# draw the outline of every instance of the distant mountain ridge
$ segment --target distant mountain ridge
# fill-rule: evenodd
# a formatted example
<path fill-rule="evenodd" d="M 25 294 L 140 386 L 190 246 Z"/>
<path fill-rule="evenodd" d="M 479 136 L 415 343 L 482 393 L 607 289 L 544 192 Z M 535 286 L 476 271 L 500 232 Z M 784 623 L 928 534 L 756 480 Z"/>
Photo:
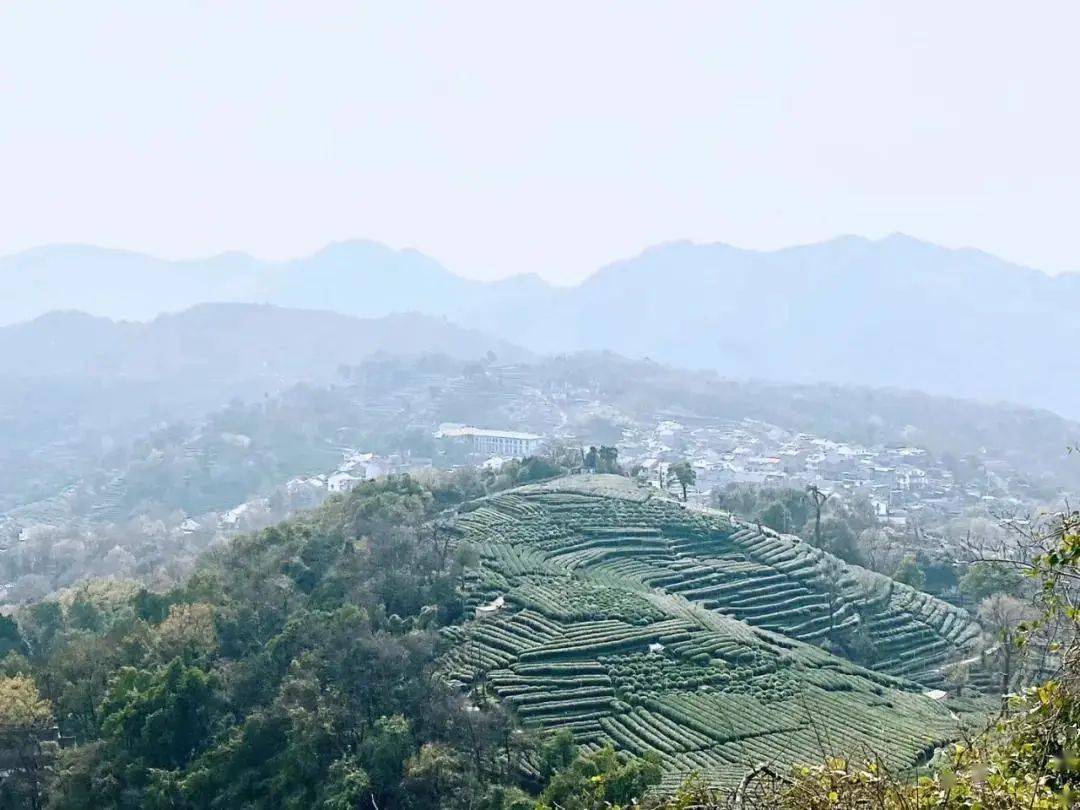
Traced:
<path fill-rule="evenodd" d="M 899 234 L 879 240 L 850 237 L 769 252 L 745 250 L 722 244 L 668 243 L 605 267 L 574 288 L 553 287 L 535 276 L 518 276 L 492 283 L 463 279 L 414 249 L 398 251 L 367 241 L 336 243 L 307 258 L 273 264 L 233 253 L 193 262 L 166 262 L 137 254 L 72 246 L 40 248 L 0 260 L 0 324 L 29 318 L 54 309 L 75 309 L 137 321 L 206 301 L 243 301 L 330 310 L 366 318 L 409 311 L 444 317 L 544 354 L 603 349 L 692 368 L 712 368 L 728 376 L 801 382 L 823 381 L 913 388 L 936 394 L 1029 404 L 1080 418 L 1080 363 L 1074 350 L 1080 338 L 1080 275 L 1050 276 L 971 249 L 950 250 Z"/>
<path fill-rule="evenodd" d="M 610 348 L 629 356 L 643 356 L 686 367 L 713 368 L 728 376 L 802 382 L 824 381 L 900 387 L 981 400 L 1003 400 L 1050 408 L 1072 417 L 1080 416 L 1080 362 L 1074 350 L 1080 335 L 1080 276 L 1051 276 L 972 250 L 950 250 L 899 235 L 876 241 L 852 237 L 771 252 L 747 251 L 725 245 L 667 244 L 605 268 L 563 295 L 544 315 L 560 329 L 544 329 L 542 319 L 523 319 L 510 312 L 504 320 L 473 322 L 498 334 L 516 324 L 515 340 L 537 351 Z"/>
<path fill-rule="evenodd" d="M 115 321 L 78 312 L 54 312 L 25 323 L 0 328 L 0 376 L 33 377 L 74 375 L 149 380 L 177 377 L 204 383 L 217 380 L 270 379 L 285 385 L 300 381 L 317 382 L 333 379 L 341 364 L 357 364 L 365 358 L 382 353 L 412 356 L 439 353 L 458 359 L 482 359 L 490 352 L 507 361 L 528 359 L 529 353 L 511 344 L 434 317 L 412 313 L 365 319 L 329 312 L 236 303 L 201 304 L 175 314 L 162 315 L 146 323 Z"/>
<path fill-rule="evenodd" d="M 242 253 L 224 253 L 204 259 L 169 261 L 133 252 L 82 245 L 48 245 L 0 258 L 0 326 L 25 321 L 53 311 L 75 310 L 111 319 L 145 321 L 164 313 L 179 312 L 197 304 L 212 302 L 266 303 L 291 308 L 329 310 L 364 318 L 411 312 L 447 316 L 469 307 L 482 308 L 490 303 L 546 295 L 553 289 L 535 275 L 522 275 L 495 282 L 479 282 L 457 276 L 432 259 L 413 249 L 395 250 L 370 240 L 336 242 L 308 257 L 282 262 L 263 261 Z"/>

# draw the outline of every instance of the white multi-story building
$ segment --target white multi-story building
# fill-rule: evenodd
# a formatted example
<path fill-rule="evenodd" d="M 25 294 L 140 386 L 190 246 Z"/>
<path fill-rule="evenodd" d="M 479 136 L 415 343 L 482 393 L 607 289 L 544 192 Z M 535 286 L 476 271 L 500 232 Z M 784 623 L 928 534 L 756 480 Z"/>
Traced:
<path fill-rule="evenodd" d="M 542 436 L 530 433 L 511 431 L 486 429 L 454 424 L 443 424 L 436 434 L 436 438 L 465 439 L 469 441 L 474 452 L 490 456 L 511 457 L 523 457 L 533 454 L 539 447 L 543 440 Z"/>

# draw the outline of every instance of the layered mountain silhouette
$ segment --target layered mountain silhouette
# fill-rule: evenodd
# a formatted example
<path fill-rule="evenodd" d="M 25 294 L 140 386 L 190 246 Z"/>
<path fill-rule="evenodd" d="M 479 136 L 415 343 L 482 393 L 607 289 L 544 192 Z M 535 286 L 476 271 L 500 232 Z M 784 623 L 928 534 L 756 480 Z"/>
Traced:
<path fill-rule="evenodd" d="M 54 312 L 24 323 L 0 328 L 0 377 L 87 376 L 133 380 L 186 379 L 196 385 L 213 381 L 271 380 L 285 385 L 300 381 L 317 382 L 335 378 L 341 365 L 357 364 L 376 354 L 415 356 L 441 354 L 464 361 L 494 356 L 503 361 L 520 361 L 529 358 L 529 353 L 499 339 L 433 317 L 412 313 L 365 319 L 329 312 L 237 303 L 199 304 L 180 313 L 161 315 L 148 322 L 115 321 L 78 312 Z"/>
<path fill-rule="evenodd" d="M 770 252 L 751 251 L 720 244 L 671 243 L 648 249 L 639 256 L 611 264 L 573 288 L 554 287 L 534 276 L 518 276 L 488 284 L 456 276 L 437 262 L 413 250 L 396 251 L 372 242 L 337 243 L 308 258 L 276 264 L 237 253 L 199 261 L 167 262 L 138 254 L 75 246 L 45 247 L 0 259 L 0 324 L 23 320 L 57 309 L 76 309 L 109 317 L 143 320 L 205 301 L 261 302 L 372 317 L 411 311 L 438 316 L 490 333 L 535 352 L 554 353 L 600 348 L 693 368 L 709 368 L 734 377 L 899 386 L 955 396 L 1020 402 L 1080 417 L 1080 363 L 1074 350 L 1080 335 L 1080 275 L 1052 276 L 969 249 L 951 250 L 899 235 L 879 240 L 850 237 Z"/>
<path fill-rule="evenodd" d="M 265 262 L 241 253 L 222 254 L 208 259 L 172 262 L 137 253 L 78 245 L 45 246 L 0 259 L 0 325 L 28 320 L 49 312 L 71 310 L 114 319 L 142 321 L 207 302 L 271 303 L 282 307 L 336 311 L 342 314 L 368 318 L 407 312 L 447 315 L 509 302 L 530 301 L 550 295 L 554 291 L 537 276 L 520 276 L 497 282 L 478 282 L 455 275 L 434 260 L 415 250 L 395 250 L 371 241 L 352 241 L 332 244 L 312 256 L 285 262 Z"/>

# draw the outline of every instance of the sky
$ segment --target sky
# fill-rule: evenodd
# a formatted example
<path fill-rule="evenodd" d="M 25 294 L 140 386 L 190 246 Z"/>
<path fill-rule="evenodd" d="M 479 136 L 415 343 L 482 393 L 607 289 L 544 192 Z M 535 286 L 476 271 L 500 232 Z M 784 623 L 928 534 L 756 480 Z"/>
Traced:
<path fill-rule="evenodd" d="M 416 247 L 463 276 L 488 279 L 532 271 L 555 283 L 573 283 L 599 267 L 656 243 L 682 239 L 768 249 L 850 234 L 878 237 L 899 231 L 948 246 L 971 246 L 1051 272 L 1080 271 L 1076 218 L 1080 205 L 1079 4 L 1072 2 L 804 2 L 489 2 L 417 3 L 19 2 L 0 0 L 0 255 L 51 242 L 82 242 L 184 259 L 238 249 L 271 260 L 306 255 L 335 240 L 367 237 L 395 247 Z"/>

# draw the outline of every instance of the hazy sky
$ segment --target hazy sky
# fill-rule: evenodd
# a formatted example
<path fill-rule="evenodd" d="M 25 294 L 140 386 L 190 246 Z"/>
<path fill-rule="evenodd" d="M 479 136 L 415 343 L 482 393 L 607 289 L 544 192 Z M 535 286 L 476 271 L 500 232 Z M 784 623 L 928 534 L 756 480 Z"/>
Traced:
<path fill-rule="evenodd" d="M 88 242 L 180 258 L 236 249 L 271 259 L 302 255 L 336 239 L 364 237 L 424 250 L 460 274 L 488 278 L 526 271 L 567 282 L 652 243 L 683 238 L 767 249 L 852 232 L 876 237 L 898 230 L 950 246 L 971 245 L 1051 271 L 1080 270 L 1080 109 L 1078 103 L 1080 4 L 1016 2 L 599 2 L 379 3 L 35 2 L 0 4 L 0 254 L 54 241 Z"/>

